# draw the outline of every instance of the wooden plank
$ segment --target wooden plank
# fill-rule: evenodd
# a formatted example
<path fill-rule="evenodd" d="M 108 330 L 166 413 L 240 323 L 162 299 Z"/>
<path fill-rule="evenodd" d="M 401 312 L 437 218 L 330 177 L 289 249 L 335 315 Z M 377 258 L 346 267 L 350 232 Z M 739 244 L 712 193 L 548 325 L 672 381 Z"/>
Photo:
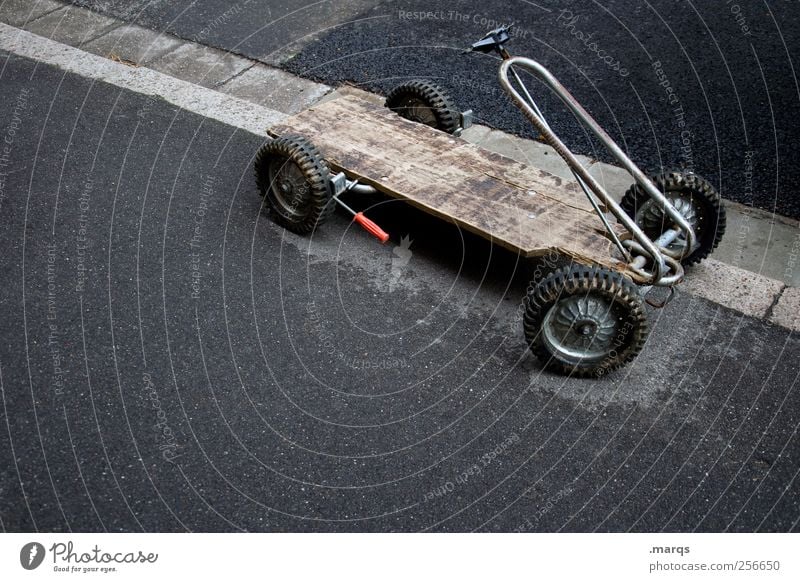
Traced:
<path fill-rule="evenodd" d="M 544 171 L 514 161 L 438 131 L 406 120 L 387 110 L 351 96 L 345 96 L 311 108 L 272 127 L 271 135 L 299 134 L 308 137 L 317 145 L 334 171 L 340 171 L 391 196 L 401 198 L 433 214 L 455 222 L 465 228 L 527 257 L 543 255 L 554 249 L 584 261 L 619 267 L 611 258 L 612 243 L 608 240 L 602 224 L 576 183 L 569 183 Z"/>

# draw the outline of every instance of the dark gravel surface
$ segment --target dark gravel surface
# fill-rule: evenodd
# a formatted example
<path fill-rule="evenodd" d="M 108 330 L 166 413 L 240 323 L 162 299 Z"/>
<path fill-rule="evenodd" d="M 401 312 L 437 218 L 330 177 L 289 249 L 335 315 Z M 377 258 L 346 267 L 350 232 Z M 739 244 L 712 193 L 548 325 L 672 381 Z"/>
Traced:
<path fill-rule="evenodd" d="M 600 381 L 572 380 L 542 372 L 522 342 L 518 306 L 531 272 L 514 257 L 395 202 L 382 201 L 369 213 L 391 232 L 412 238 L 409 254 L 376 243 L 338 214 L 312 238 L 291 236 L 265 218 L 251 175 L 251 158 L 263 139 L 181 111 L 160 101 L 0 54 L 0 98 L 0 133 L 12 136 L 0 209 L 0 397 L 0 524 L 5 531 L 393 531 L 797 531 L 800 403 L 796 336 L 685 295 L 651 316 L 654 330 L 644 352 L 632 366 Z"/>
<path fill-rule="evenodd" d="M 419 77 L 437 80 L 454 94 L 461 106 L 473 108 L 482 123 L 527 137 L 532 135 L 523 118 L 504 97 L 496 81 L 497 62 L 488 56 L 463 55 L 460 51 L 498 23 L 516 21 L 517 33 L 509 49 L 515 54 L 533 57 L 548 67 L 644 169 L 655 170 L 664 167 L 688 166 L 710 179 L 728 199 L 800 219 L 800 172 L 797 121 L 800 116 L 800 92 L 795 70 L 800 44 L 800 9 L 793 2 L 694 2 L 619 0 L 581 2 L 566 0 L 479 2 L 463 0 L 435 3 L 420 0 L 300 3 L 253 0 L 243 3 L 209 0 L 166 2 L 77 0 L 78 4 L 89 5 L 150 26 L 268 61 L 280 61 L 300 50 L 285 66 L 294 73 L 329 83 L 351 83 L 384 93 L 403 80 Z M 539 86 L 535 92 L 554 128 L 576 152 L 604 159 L 608 158 L 552 96 Z"/>

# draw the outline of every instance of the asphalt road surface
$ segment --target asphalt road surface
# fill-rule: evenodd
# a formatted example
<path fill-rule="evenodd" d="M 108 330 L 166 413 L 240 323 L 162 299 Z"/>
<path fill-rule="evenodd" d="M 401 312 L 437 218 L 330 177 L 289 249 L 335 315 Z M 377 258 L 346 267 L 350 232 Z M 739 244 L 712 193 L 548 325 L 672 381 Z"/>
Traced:
<path fill-rule="evenodd" d="M 0 526 L 7 531 L 797 531 L 800 518 L 798 340 L 788 332 L 682 294 L 665 310 L 650 312 L 654 332 L 636 363 L 599 381 L 573 380 L 541 371 L 522 340 L 518 306 L 532 269 L 511 255 L 396 203 L 378 199 L 370 213 L 390 231 L 410 237 L 404 250 L 378 244 L 338 214 L 311 238 L 287 234 L 265 216 L 251 174 L 252 157 L 263 139 L 176 109 L 162 101 L 84 79 L 19 57 L 0 54 L 0 79 L 3 188 L 0 209 L 0 396 Z"/>
<path fill-rule="evenodd" d="M 78 0 L 74 2 L 155 28 L 281 65 L 300 75 L 334 84 L 350 83 L 384 93 L 400 82 L 414 78 L 434 79 L 451 91 L 462 108 L 473 108 L 480 122 L 521 135 L 534 137 L 525 120 L 504 96 L 496 80 L 498 62 L 490 56 L 461 54 L 461 50 L 501 23 L 517 23 L 510 52 L 538 60 L 548 67 L 642 167 L 650 171 L 681 166 L 690 168 L 710 179 L 727 199 L 800 219 L 800 163 L 800 138 L 796 121 L 800 116 L 800 86 L 796 74 L 800 43 L 800 11 L 793 2 L 690 2 L 626 0 L 595 2 L 513 0 L 484 3 L 468 0 L 434 3 L 421 0 L 292 2 L 265 0 L 232 3 L 225 0 L 131 1 Z M 551 94 L 534 80 L 535 94 L 555 130 L 574 151 L 609 161 L 608 156 Z"/>

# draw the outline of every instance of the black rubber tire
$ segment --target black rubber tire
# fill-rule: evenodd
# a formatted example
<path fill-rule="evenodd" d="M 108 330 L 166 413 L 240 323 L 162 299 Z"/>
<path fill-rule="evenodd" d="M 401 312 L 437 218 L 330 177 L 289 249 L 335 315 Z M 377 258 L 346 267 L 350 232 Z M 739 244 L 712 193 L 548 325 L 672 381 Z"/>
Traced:
<path fill-rule="evenodd" d="M 328 218 L 333 211 L 332 195 L 329 186 L 329 168 L 316 147 L 308 140 L 299 136 L 283 136 L 266 143 L 258 152 L 255 158 L 254 168 L 257 186 L 278 223 L 289 230 L 299 234 L 306 234 L 311 232 Z M 286 201 L 278 190 L 280 186 L 276 182 L 274 174 L 276 167 L 280 173 L 286 171 L 295 174 L 296 182 L 293 190 L 290 194 L 293 198 L 291 204 Z"/>
<path fill-rule="evenodd" d="M 546 367 L 560 373 L 582 377 L 600 377 L 629 363 L 639 354 L 646 341 L 649 331 L 642 297 L 635 285 L 620 273 L 596 266 L 572 265 L 553 272 L 531 288 L 525 300 L 524 329 L 526 342 L 533 353 Z M 601 314 L 602 322 L 614 326 L 605 332 L 607 337 L 598 354 L 593 354 L 589 357 L 580 357 L 564 353 L 554 346 L 544 326 L 550 326 L 551 318 L 559 318 L 558 309 L 565 309 L 569 302 L 588 300 L 608 306 Z M 597 339 L 604 341 L 596 326 L 589 342 L 593 344 Z M 579 335 L 576 325 L 583 326 L 587 324 L 573 321 L 569 331 L 575 335 Z"/>
<path fill-rule="evenodd" d="M 407 119 L 425 124 L 447 133 L 452 134 L 460 128 L 460 114 L 451 97 L 437 84 L 422 80 L 413 80 L 394 88 L 387 97 L 385 106 Z M 421 106 L 428 109 L 430 113 L 427 120 L 417 117 L 416 108 Z"/>
<path fill-rule="evenodd" d="M 718 245 L 724 234 L 726 226 L 726 214 L 719 194 L 707 180 L 694 173 L 676 170 L 655 175 L 650 177 L 656 187 L 672 201 L 679 199 L 690 201 L 696 212 L 695 229 L 698 245 L 694 252 L 681 259 L 681 263 L 686 266 L 697 263 L 709 256 Z M 621 202 L 622 209 L 634 219 L 649 237 L 655 240 L 672 224 L 662 220 L 648 226 L 643 220 L 637 218 L 637 213 L 652 200 L 636 183 L 627 190 Z"/>

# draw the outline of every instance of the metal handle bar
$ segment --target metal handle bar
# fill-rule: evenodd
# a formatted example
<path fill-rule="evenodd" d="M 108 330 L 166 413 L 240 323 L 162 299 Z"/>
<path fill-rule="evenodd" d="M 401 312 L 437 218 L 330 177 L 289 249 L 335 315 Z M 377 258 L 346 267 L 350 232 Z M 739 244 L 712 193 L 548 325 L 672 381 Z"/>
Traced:
<path fill-rule="evenodd" d="M 666 261 L 661 249 L 646 235 L 634 221 L 590 174 L 547 124 L 521 80 L 512 67 L 516 65 L 531 73 L 545 83 L 601 142 L 632 177 L 678 226 L 687 238 L 687 249 L 694 249 L 696 242 L 696 237 L 690 225 L 668 200 L 567 90 L 544 66 L 534 60 L 523 57 L 505 58 L 500 67 L 499 80 L 504 90 L 547 141 L 567 163 L 583 187 L 587 185 L 625 228 L 629 231 L 641 248 L 653 261 L 655 267 L 649 282 L 653 284 L 666 284 L 676 276 L 667 276 L 673 261 Z M 531 102 L 526 101 L 509 80 L 510 70 Z M 617 239 L 594 200 L 589 197 L 596 211 L 612 236 Z"/>

